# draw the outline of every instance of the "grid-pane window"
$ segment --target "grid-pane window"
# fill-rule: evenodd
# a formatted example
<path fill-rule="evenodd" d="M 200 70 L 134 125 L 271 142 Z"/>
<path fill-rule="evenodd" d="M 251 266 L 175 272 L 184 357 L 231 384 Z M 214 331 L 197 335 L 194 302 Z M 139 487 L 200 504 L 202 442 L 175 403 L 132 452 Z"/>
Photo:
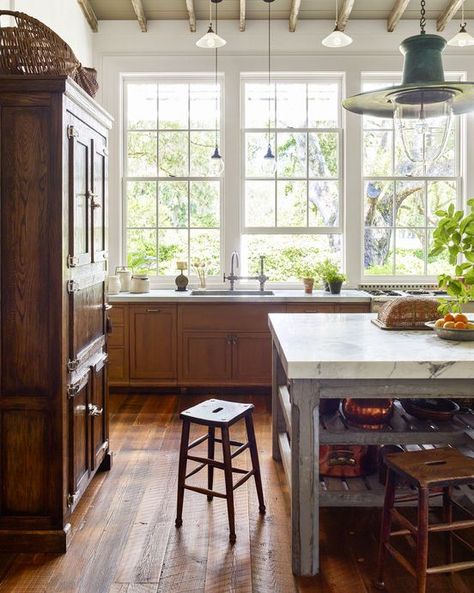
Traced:
<path fill-rule="evenodd" d="M 243 171 L 244 181 L 242 247 L 244 271 L 252 275 L 258 268 L 260 255 L 266 255 L 266 272 L 272 281 L 297 280 L 305 268 L 312 269 L 319 260 L 329 257 L 342 264 L 342 138 L 340 105 L 341 87 L 339 78 L 318 78 L 308 77 L 301 79 L 276 79 L 271 83 L 253 78 L 242 80 L 243 130 Z M 276 158 L 276 169 L 274 173 L 265 168 L 264 157 L 269 143 Z"/>
<path fill-rule="evenodd" d="M 220 235 L 222 179 L 213 176 L 210 159 L 220 132 L 221 87 L 210 80 L 175 80 L 171 78 L 141 80 L 127 79 L 124 86 L 125 115 L 124 196 L 126 262 L 137 272 L 145 272 L 159 276 L 176 275 L 176 260 L 188 261 L 188 268 L 197 259 L 205 262 L 209 276 L 220 274 Z"/>
<path fill-rule="evenodd" d="M 460 136 L 459 131 L 460 123 L 458 118 L 454 118 L 445 149 L 439 159 L 427 165 L 411 162 L 404 151 L 400 135 L 391 119 L 372 118 L 363 116 L 363 165 L 364 271 L 366 276 L 432 276 L 446 271 L 447 259 L 444 254 L 435 258 L 428 256 L 432 246 L 432 235 L 438 219 L 435 214 L 436 210 L 444 209 L 451 203 L 461 208 L 461 184 L 459 169 Z M 367 91 L 399 84 L 399 80 L 384 78 L 377 80 L 372 79 L 363 82 L 363 90 Z"/>

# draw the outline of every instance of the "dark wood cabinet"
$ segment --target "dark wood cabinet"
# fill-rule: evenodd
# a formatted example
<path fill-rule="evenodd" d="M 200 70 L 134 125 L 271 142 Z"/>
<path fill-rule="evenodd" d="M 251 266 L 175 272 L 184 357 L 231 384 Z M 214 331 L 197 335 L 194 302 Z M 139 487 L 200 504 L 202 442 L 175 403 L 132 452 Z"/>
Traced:
<path fill-rule="evenodd" d="M 0 467 L 2 486 L 0 490 L 0 550 L 57 552 L 65 551 L 70 533 L 69 518 L 98 466 L 109 466 L 107 406 L 105 295 L 106 256 L 107 138 L 112 118 L 74 83 L 62 76 L 0 76 L 0 325 L 1 339 L 0 362 Z"/>

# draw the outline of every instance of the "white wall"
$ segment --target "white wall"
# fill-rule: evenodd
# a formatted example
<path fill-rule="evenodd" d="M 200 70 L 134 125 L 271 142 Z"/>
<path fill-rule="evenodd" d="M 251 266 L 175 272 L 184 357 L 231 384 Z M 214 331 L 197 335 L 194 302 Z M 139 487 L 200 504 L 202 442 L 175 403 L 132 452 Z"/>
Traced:
<path fill-rule="evenodd" d="M 101 84 L 99 99 L 115 118 L 111 141 L 110 166 L 110 247 L 111 269 L 121 261 L 121 181 L 120 158 L 122 146 L 121 113 L 121 76 L 126 73 L 149 72 L 213 72 L 212 52 L 196 48 L 195 42 L 207 30 L 208 22 L 198 22 L 197 33 L 190 33 L 187 21 L 149 21 L 147 34 L 141 32 L 136 21 L 100 22 L 99 33 L 94 35 L 94 60 Z M 299 21 L 296 33 L 288 33 L 288 21 L 272 21 L 272 69 L 277 72 L 304 72 L 327 71 L 344 73 L 345 93 L 351 95 L 359 92 L 362 72 L 401 72 L 402 57 L 398 50 L 399 41 L 418 32 L 418 21 L 401 22 L 394 33 L 387 33 L 385 21 L 351 21 L 346 31 L 355 39 L 351 46 L 338 50 L 325 49 L 319 41 L 333 29 L 333 23 L 328 21 Z M 225 21 L 219 24 L 219 32 L 228 42 L 220 52 L 219 70 L 225 76 L 225 139 L 223 151 L 226 162 L 224 219 L 224 267 L 228 264 L 231 251 L 238 248 L 240 209 L 240 135 L 239 130 L 240 72 L 263 72 L 267 69 L 266 52 L 266 22 L 248 20 L 246 32 L 238 32 L 238 21 Z M 360 150 L 353 149 L 361 146 L 360 117 L 345 112 L 345 215 L 346 269 L 349 273 L 351 283 L 358 284 L 361 274 L 361 194 L 362 188 Z M 467 73 L 467 80 L 474 80 L 474 50 L 456 50 L 449 48 L 445 54 L 445 70 Z M 474 196 L 474 146 L 467 153 L 464 193 Z M 474 138 L 474 117 L 467 118 L 468 137 Z M 448 38 L 456 32 L 457 23 L 453 22 L 443 34 Z M 428 32 L 435 32 L 434 22 L 428 22 Z M 468 23 L 468 30 L 474 29 L 474 23 Z"/>
<path fill-rule="evenodd" d="M 4 10 L 12 10 L 26 13 L 41 21 L 53 30 L 68 43 L 79 60 L 86 66 L 93 66 L 92 38 L 93 34 L 76 0 L 0 0 L 0 8 Z"/>

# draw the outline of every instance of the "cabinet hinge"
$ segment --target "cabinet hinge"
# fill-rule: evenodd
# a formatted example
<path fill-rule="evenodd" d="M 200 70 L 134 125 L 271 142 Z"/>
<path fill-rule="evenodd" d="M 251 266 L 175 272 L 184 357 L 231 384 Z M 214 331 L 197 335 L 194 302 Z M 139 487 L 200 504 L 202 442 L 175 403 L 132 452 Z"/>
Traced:
<path fill-rule="evenodd" d="M 73 293 L 79 291 L 79 285 L 76 281 L 72 280 L 69 280 L 67 283 L 67 289 L 68 293 L 72 294 Z"/>
<path fill-rule="evenodd" d="M 79 263 L 79 258 L 76 256 L 68 255 L 67 262 L 67 264 L 69 268 L 76 267 Z"/>
<path fill-rule="evenodd" d="M 76 384 L 69 384 L 67 388 L 67 394 L 68 398 L 71 398 L 75 396 L 79 391 L 80 384 L 78 383 L 74 383 Z"/>
<path fill-rule="evenodd" d="M 78 133 L 73 125 L 68 125 L 67 128 L 67 135 L 68 139 L 75 138 L 73 137 L 78 137 Z"/>
<path fill-rule="evenodd" d="M 69 493 L 66 499 L 67 507 L 70 508 L 74 505 L 77 499 L 77 494 L 73 494 Z"/>
<path fill-rule="evenodd" d="M 101 447 L 103 450 L 107 450 L 109 447 L 109 441 L 107 440 L 105 440 Z"/>
<path fill-rule="evenodd" d="M 68 360 L 67 365 L 67 367 L 68 371 L 72 372 L 76 370 L 79 366 L 80 361 L 78 359 L 74 359 L 72 360 Z"/>

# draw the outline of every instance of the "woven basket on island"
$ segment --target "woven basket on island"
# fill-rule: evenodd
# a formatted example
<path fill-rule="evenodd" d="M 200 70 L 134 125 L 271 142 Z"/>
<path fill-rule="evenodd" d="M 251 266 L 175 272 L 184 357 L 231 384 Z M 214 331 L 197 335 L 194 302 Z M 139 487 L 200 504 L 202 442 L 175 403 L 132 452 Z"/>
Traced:
<path fill-rule="evenodd" d="M 96 78 L 96 71 L 92 68 L 83 67 L 68 44 L 51 29 L 36 19 L 24 13 L 5 10 L 1 10 L 0 17 L 8 16 L 14 21 L 14 26 L 0 27 L 0 74 L 37 74 L 68 75 L 76 82 L 93 98 L 99 89 Z"/>
<path fill-rule="evenodd" d="M 383 329 L 421 329 L 426 330 L 425 323 L 436 318 L 438 314 L 437 311 L 439 304 L 436 299 L 423 297 L 400 297 L 386 303 L 380 310 L 374 323 Z"/>

